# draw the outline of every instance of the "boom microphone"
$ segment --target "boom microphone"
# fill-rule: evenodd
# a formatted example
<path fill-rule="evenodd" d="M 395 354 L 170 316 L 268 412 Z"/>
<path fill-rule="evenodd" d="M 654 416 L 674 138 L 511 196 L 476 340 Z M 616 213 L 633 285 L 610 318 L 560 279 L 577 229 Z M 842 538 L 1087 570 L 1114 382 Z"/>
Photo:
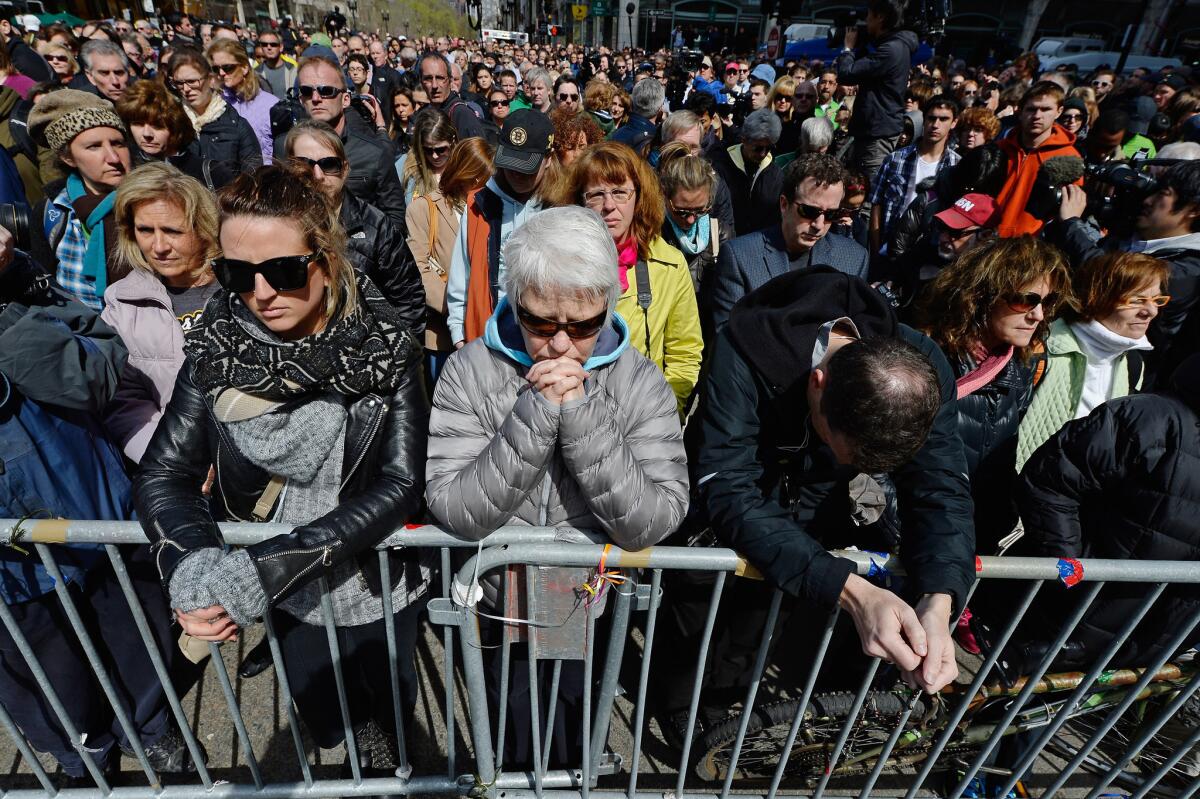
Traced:
<path fill-rule="evenodd" d="M 1048 221 L 1056 216 L 1062 200 L 1062 187 L 1080 180 L 1085 175 L 1085 163 L 1082 158 L 1075 156 L 1056 156 L 1047 159 L 1039 169 L 1025 207 L 1026 212 L 1032 216 L 1043 221 Z"/>

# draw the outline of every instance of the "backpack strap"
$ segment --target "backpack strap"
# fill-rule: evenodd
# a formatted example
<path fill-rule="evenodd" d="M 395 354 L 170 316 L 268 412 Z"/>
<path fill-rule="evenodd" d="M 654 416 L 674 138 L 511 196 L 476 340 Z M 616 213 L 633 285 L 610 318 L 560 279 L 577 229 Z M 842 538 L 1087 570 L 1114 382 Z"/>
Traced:
<path fill-rule="evenodd" d="M 57 247 L 65 234 L 65 227 L 69 215 L 56 207 L 52 198 L 47 198 L 43 219 L 43 231 L 49 245 L 50 252 L 56 254 Z"/>
<path fill-rule="evenodd" d="M 652 359 L 650 330 L 649 325 L 649 309 L 653 299 L 648 266 L 646 260 L 638 258 L 635 267 L 635 279 L 639 306 L 642 310 L 645 324 L 645 337 L 646 355 Z"/>
<path fill-rule="evenodd" d="M 719 257 L 719 220 L 710 216 L 710 241 L 713 258 Z"/>

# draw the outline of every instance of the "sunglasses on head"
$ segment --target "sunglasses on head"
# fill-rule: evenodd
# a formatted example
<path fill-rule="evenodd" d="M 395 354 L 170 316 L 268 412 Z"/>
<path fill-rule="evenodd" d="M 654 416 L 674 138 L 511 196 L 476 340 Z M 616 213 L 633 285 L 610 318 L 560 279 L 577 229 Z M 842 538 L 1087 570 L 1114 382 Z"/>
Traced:
<path fill-rule="evenodd" d="M 317 159 L 313 159 L 297 156 L 292 159 L 298 163 L 306 165 L 310 168 L 319 167 L 323 173 L 330 175 L 340 175 L 344 168 L 344 163 L 342 159 L 336 156 L 330 156 Z"/>
<path fill-rule="evenodd" d="M 311 85 L 299 85 L 299 94 L 302 99 L 310 99 L 315 92 L 321 99 L 331 99 L 336 97 L 346 90 L 342 86 L 323 85 L 313 86 Z"/>
<path fill-rule="evenodd" d="M 1013 311 L 1017 313 L 1028 313 L 1040 305 L 1047 311 L 1054 310 L 1059 300 L 1059 296 L 1055 291 L 1043 296 L 1035 292 L 1013 292 L 1002 296 L 1003 302 Z"/>
<path fill-rule="evenodd" d="M 597 334 L 602 328 L 607 317 L 607 310 L 591 319 L 567 322 L 559 322 L 541 317 L 533 314 L 518 303 L 515 307 L 517 316 L 521 326 L 533 335 L 544 338 L 552 338 L 560 331 L 566 332 L 567 336 L 572 339 L 587 339 Z"/>
<path fill-rule="evenodd" d="M 213 260 L 212 265 L 218 282 L 227 290 L 233 293 L 243 294 L 254 291 L 256 274 L 261 274 L 268 283 L 277 291 L 294 291 L 306 286 L 308 279 L 308 265 L 318 258 L 317 252 L 304 255 L 284 256 L 266 260 L 257 264 L 245 261 L 221 257 Z"/>

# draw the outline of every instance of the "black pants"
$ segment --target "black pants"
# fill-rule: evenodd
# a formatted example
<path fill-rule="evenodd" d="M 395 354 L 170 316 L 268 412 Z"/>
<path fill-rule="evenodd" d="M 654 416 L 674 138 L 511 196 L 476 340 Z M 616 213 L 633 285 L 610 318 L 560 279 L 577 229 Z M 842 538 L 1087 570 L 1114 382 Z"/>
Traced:
<path fill-rule="evenodd" d="M 847 162 L 848 168 L 861 172 L 866 178 L 871 186 L 875 186 L 875 180 L 881 164 L 895 149 L 899 135 L 885 138 L 868 138 L 856 136 L 851 146 Z"/>
<path fill-rule="evenodd" d="M 272 615 L 292 693 L 302 720 L 318 745 L 323 748 L 333 748 L 344 741 L 344 728 L 325 626 L 300 622 L 285 612 L 277 610 Z M 341 663 L 352 729 L 357 729 L 372 718 L 384 733 L 395 730 L 385 619 L 363 625 L 336 628 Z M 392 620 L 395 633 L 401 704 L 406 726 L 411 725 L 419 691 L 414 659 L 420 617 L 425 603 L 421 601 L 396 612 Z"/>
<path fill-rule="evenodd" d="M 81 583 L 70 586 L 71 595 L 124 708 L 145 746 L 154 742 L 168 730 L 169 716 L 164 693 L 110 563 L 103 559 Z M 129 746 L 56 595 L 52 593 L 31 601 L 8 607 L 77 730 L 86 735 L 85 745 L 102 768 L 107 764 L 117 743 Z M 84 776 L 83 759 L 76 753 L 6 628 L 0 624 L 0 700 L 35 750 L 53 755 L 69 776 Z M 167 605 L 152 565 L 145 557 L 146 547 L 140 547 L 127 561 L 133 585 L 164 659 L 169 665 L 177 652 Z"/>

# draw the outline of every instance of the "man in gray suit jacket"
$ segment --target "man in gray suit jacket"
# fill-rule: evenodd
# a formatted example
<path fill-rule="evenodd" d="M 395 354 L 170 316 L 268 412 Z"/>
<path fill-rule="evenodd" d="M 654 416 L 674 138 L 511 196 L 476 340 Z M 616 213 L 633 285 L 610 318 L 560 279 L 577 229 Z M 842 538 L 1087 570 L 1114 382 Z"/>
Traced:
<path fill-rule="evenodd" d="M 866 279 L 868 274 L 868 254 L 864 248 L 848 237 L 828 234 L 833 221 L 839 217 L 847 173 L 839 161 L 830 155 L 813 153 L 800 156 L 786 167 L 780 200 L 781 224 L 742 236 L 722 246 L 708 293 L 706 333 L 719 332 L 728 321 L 730 310 L 743 296 L 776 277 L 793 270 L 826 265 L 850 275 Z"/>

